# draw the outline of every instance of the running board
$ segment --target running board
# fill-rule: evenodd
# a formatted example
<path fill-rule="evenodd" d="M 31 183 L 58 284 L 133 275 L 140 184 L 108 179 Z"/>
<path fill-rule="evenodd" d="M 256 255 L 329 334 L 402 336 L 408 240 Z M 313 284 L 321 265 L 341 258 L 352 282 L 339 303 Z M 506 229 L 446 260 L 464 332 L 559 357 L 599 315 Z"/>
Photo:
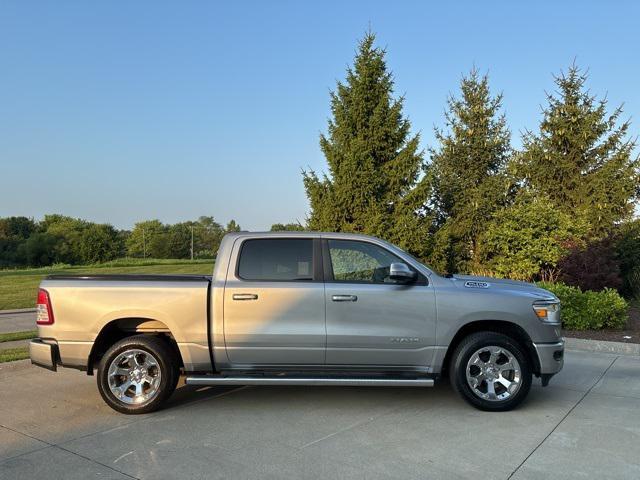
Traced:
<path fill-rule="evenodd" d="M 434 384 L 434 380 L 429 378 L 355 378 L 341 377 L 285 377 L 231 376 L 211 376 L 202 375 L 198 376 L 186 376 L 186 385 L 281 385 L 330 386 L 379 386 L 402 387 L 432 387 Z"/>

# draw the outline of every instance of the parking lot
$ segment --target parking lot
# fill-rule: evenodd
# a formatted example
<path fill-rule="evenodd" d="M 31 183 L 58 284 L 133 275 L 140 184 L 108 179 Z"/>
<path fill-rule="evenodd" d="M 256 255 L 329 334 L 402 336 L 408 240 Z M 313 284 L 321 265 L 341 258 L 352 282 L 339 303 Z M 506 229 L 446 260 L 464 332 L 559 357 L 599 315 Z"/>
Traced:
<path fill-rule="evenodd" d="M 564 370 L 544 390 L 537 379 L 528 400 L 518 410 L 506 413 L 479 412 L 462 402 L 445 382 L 433 388 L 231 387 L 181 387 L 166 410 L 143 416 L 124 416 L 106 408 L 97 391 L 94 378 L 65 368 L 55 374 L 21 361 L 0 366 L 0 479 L 100 478 L 105 479 L 146 478 L 494 478 L 640 478 L 640 359 L 636 357 L 569 351 Z"/>

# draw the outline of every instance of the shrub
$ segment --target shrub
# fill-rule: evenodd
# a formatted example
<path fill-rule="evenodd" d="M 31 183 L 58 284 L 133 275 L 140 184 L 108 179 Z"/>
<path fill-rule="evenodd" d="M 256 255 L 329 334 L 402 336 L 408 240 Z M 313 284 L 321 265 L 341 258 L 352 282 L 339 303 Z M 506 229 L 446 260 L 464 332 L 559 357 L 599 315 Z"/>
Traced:
<path fill-rule="evenodd" d="M 558 262 L 558 267 L 561 271 L 560 280 L 569 285 L 576 286 L 584 290 L 600 291 L 606 288 L 613 288 L 617 290 L 622 287 L 622 279 L 620 275 L 620 264 L 617 258 L 612 239 L 608 238 L 592 241 L 583 247 L 579 246 L 572 247 L 568 254 Z"/>
<path fill-rule="evenodd" d="M 524 193 L 514 204 L 497 212 L 489 224 L 478 245 L 478 257 L 483 267 L 496 273 L 498 276 L 525 280 L 539 279 L 543 272 L 555 269 L 557 263 L 567 252 L 567 244 L 577 244 L 586 231 L 586 224 L 578 217 L 572 217 L 558 209 L 546 197 L 532 198 Z"/>
<path fill-rule="evenodd" d="M 628 304 L 614 289 L 606 288 L 599 292 L 588 290 L 583 292 L 580 288 L 560 283 L 539 282 L 537 285 L 555 294 L 560 300 L 562 304 L 562 322 L 564 328 L 572 330 L 580 330 L 610 328 L 623 328 L 628 318 Z"/>
<path fill-rule="evenodd" d="M 623 280 L 622 293 L 628 297 L 640 297 L 640 218 L 621 225 L 615 246 L 616 251 L 620 266 L 621 273 Z"/>

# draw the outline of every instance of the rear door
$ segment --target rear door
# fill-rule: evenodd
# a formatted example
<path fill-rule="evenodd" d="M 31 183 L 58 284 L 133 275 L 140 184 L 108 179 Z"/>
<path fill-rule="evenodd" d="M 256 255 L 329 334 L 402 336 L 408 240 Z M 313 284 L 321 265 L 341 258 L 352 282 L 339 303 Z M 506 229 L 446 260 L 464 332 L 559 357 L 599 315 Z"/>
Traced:
<path fill-rule="evenodd" d="M 321 276 L 320 253 L 320 240 L 309 237 L 277 238 L 256 238 L 238 239 L 234 248 L 224 294 L 224 333 L 227 353 L 231 364 L 270 365 L 316 365 L 324 363 L 326 341 L 324 287 Z"/>
<path fill-rule="evenodd" d="M 323 248 L 326 283 L 325 287 L 327 336 L 327 364 L 339 365 L 404 366 L 430 366 L 432 348 L 435 344 L 435 329 L 436 325 L 435 296 L 426 276 L 419 274 L 417 281 L 408 285 L 394 284 L 388 277 L 390 264 L 396 262 L 408 263 L 384 247 L 368 241 L 335 239 L 323 240 Z"/>

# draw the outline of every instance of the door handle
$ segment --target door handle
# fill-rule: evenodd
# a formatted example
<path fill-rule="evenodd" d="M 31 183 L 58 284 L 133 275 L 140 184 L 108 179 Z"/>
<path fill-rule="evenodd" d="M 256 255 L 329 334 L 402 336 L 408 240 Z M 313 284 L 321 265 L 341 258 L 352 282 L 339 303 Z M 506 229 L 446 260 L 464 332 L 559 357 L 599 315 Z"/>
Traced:
<path fill-rule="evenodd" d="M 257 300 L 259 295 L 255 294 L 233 294 L 232 298 L 235 300 L 241 301 L 248 300 Z"/>
<path fill-rule="evenodd" d="M 333 295 L 332 297 L 332 301 L 337 302 L 353 302 L 357 301 L 357 296 L 355 295 Z"/>

